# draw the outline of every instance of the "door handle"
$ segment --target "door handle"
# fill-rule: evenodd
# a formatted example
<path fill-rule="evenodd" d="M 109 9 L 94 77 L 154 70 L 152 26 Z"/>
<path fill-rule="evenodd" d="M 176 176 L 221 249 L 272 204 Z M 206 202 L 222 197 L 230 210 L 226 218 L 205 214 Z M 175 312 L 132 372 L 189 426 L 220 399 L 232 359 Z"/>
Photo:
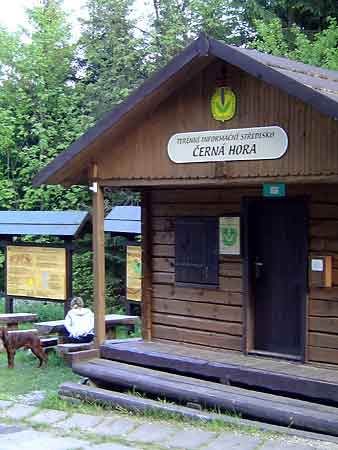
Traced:
<path fill-rule="evenodd" d="M 261 262 L 256 260 L 254 263 L 255 269 L 255 275 L 256 279 L 259 279 L 261 277 L 264 264 Z"/>

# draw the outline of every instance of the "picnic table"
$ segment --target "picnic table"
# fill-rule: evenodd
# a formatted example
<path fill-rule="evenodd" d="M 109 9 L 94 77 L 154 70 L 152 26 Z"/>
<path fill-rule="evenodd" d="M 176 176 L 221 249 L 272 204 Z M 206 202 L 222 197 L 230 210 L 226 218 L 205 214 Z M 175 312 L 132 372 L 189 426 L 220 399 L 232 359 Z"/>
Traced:
<path fill-rule="evenodd" d="M 138 316 L 125 315 L 113 314 L 109 314 L 105 316 L 106 330 L 108 337 L 112 339 L 116 337 L 116 327 L 122 325 L 130 325 L 135 326 L 139 318 Z M 39 322 L 33 324 L 41 335 L 57 334 L 60 336 L 66 336 L 66 329 L 64 325 L 64 320 L 56 320 L 58 321 Z"/>
<path fill-rule="evenodd" d="M 37 318 L 37 314 L 29 313 L 8 313 L 4 314 L 0 314 L 0 324 L 7 324 L 7 328 L 10 330 L 14 330 L 18 329 L 18 327 L 19 323 L 34 322 Z"/>

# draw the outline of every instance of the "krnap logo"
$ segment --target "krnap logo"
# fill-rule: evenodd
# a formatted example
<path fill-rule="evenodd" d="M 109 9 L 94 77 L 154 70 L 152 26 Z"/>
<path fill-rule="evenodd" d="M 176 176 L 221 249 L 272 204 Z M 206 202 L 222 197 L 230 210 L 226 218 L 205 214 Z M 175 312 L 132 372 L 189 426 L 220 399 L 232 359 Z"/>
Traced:
<path fill-rule="evenodd" d="M 230 88 L 224 87 L 218 87 L 213 95 L 211 99 L 211 109 L 212 115 L 215 120 L 224 122 L 233 118 L 235 114 L 236 110 L 236 97 L 234 92 Z"/>

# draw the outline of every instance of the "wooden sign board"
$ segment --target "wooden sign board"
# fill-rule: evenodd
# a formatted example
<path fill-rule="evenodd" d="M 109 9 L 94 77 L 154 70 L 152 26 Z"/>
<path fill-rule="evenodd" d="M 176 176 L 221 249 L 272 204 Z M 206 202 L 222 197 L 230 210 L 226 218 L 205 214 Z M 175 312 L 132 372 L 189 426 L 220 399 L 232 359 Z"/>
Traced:
<path fill-rule="evenodd" d="M 268 160 L 277 159 L 282 157 L 286 153 L 288 145 L 288 137 L 285 131 L 281 128 L 277 126 L 267 126 L 254 128 L 232 129 L 179 133 L 172 136 L 168 143 L 168 155 L 171 161 L 175 163 L 203 163 L 233 161 Z"/>
<path fill-rule="evenodd" d="M 141 301 L 142 295 L 141 288 L 142 266 L 142 253 L 141 246 L 135 245 L 128 245 L 127 248 L 127 300 L 137 301 Z"/>
<path fill-rule="evenodd" d="M 66 248 L 23 246 L 7 246 L 7 264 L 6 268 L 7 282 L 7 288 L 6 295 L 11 296 L 38 298 L 42 298 L 58 300 L 67 300 L 66 271 Z"/>

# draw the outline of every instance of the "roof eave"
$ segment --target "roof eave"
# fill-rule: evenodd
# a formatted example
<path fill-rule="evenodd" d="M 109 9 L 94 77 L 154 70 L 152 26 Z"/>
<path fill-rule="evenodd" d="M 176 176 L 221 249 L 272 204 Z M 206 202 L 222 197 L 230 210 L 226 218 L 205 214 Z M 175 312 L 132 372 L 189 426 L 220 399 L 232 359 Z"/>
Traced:
<path fill-rule="evenodd" d="M 71 160 L 86 150 L 100 136 L 108 130 L 143 99 L 152 93 L 190 62 L 196 58 L 208 55 L 209 49 L 209 38 L 202 33 L 199 38 L 191 44 L 174 58 L 169 64 L 162 69 L 158 71 L 150 78 L 143 83 L 138 89 L 119 105 L 109 112 L 91 128 L 68 148 L 62 152 L 57 156 L 35 176 L 32 182 L 33 187 L 37 187 L 46 184 L 55 182 L 55 175 Z"/>

